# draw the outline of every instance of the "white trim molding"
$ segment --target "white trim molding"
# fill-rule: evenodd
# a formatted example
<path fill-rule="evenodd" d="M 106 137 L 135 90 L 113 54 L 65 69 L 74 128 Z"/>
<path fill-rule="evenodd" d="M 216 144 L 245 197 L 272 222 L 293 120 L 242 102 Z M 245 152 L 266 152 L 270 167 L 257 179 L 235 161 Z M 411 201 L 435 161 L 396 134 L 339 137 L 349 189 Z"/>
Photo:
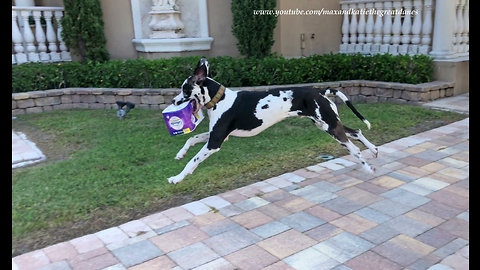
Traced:
<path fill-rule="evenodd" d="M 149 38 L 145 25 L 148 25 L 148 13 L 147 6 L 151 6 L 151 0 L 130 0 L 131 4 L 133 28 L 134 28 L 134 38 L 132 42 L 138 52 L 178 52 L 191 51 L 210 50 L 213 37 L 209 37 L 208 19 L 207 4 L 207 0 L 199 0 L 196 2 L 198 6 L 198 26 L 199 28 L 197 32 L 198 36 L 193 37 L 189 36 L 181 38 Z M 181 0 L 177 0 L 179 3 Z"/>
<path fill-rule="evenodd" d="M 136 50 L 142 52 L 176 52 L 189 51 L 210 50 L 213 39 L 212 37 L 206 37 L 204 38 L 187 38 L 165 39 L 133 39 L 132 41 L 135 46 Z"/>

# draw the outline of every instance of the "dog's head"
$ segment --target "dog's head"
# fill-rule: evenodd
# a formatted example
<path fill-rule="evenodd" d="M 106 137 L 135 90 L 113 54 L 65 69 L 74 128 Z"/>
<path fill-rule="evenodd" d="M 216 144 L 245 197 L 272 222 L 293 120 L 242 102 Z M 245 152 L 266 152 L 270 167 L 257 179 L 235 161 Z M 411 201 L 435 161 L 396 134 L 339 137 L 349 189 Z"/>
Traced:
<path fill-rule="evenodd" d="M 212 99 L 209 95 L 207 87 L 204 87 L 204 83 L 207 78 L 209 69 L 209 64 L 207 58 L 203 58 L 199 60 L 199 61 L 193 75 L 189 76 L 184 82 L 181 87 L 182 91 L 180 94 L 173 98 L 172 103 L 175 105 L 179 105 L 185 102 L 192 102 L 194 113 L 198 112 L 200 109 L 202 107 Z"/>

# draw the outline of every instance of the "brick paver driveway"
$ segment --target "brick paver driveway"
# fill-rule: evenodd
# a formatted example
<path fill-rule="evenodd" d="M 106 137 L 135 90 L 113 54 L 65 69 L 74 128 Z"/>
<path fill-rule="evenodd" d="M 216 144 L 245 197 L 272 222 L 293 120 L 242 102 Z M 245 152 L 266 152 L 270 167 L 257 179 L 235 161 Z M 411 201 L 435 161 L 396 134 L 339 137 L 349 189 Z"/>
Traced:
<path fill-rule="evenodd" d="M 110 269 L 316 269 L 468 269 L 469 263 L 469 118 L 452 124 L 388 143 L 380 147 L 379 158 L 369 160 L 378 168 L 374 176 L 364 174 L 348 156 L 336 159 L 168 210 L 112 228 L 15 257 L 12 261 L 13 269 Z"/>

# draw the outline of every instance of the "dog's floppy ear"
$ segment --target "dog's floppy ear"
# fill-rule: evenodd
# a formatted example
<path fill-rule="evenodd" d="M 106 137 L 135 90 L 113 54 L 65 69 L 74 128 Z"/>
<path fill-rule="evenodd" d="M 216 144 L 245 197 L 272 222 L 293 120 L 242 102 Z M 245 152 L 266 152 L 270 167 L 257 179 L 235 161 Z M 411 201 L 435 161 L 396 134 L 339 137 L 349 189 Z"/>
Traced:
<path fill-rule="evenodd" d="M 206 58 L 202 58 L 198 63 L 193 75 L 194 75 L 194 79 L 197 83 L 198 84 L 202 84 L 203 82 L 206 78 L 208 74 L 209 64 L 207 59 Z"/>
<path fill-rule="evenodd" d="M 197 66 L 197 68 L 203 66 L 205 66 L 207 71 L 207 77 L 209 74 L 209 61 L 205 58 L 201 58 L 198 63 Z"/>

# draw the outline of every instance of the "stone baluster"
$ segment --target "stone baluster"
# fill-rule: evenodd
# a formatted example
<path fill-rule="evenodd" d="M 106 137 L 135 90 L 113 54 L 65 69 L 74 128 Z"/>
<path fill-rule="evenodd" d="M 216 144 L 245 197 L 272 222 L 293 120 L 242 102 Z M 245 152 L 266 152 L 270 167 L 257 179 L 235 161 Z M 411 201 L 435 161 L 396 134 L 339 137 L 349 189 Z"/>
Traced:
<path fill-rule="evenodd" d="M 15 61 L 15 63 L 20 64 L 27 62 L 27 55 L 24 53 L 25 51 L 23 44 L 23 39 L 22 34 L 18 26 L 17 19 L 17 11 L 13 10 L 12 11 L 12 41 L 14 45 L 14 47 L 15 57 L 12 57 L 12 65 Z"/>
<path fill-rule="evenodd" d="M 364 51 L 364 44 L 366 39 L 365 34 L 365 29 L 366 25 L 365 18 L 365 14 L 363 11 L 365 10 L 365 6 L 362 2 L 358 4 L 358 8 L 360 11 L 359 20 L 357 29 L 358 35 L 358 44 L 355 45 L 355 50 L 354 48 L 355 53 L 359 53 L 357 52 L 363 53 Z"/>
<path fill-rule="evenodd" d="M 455 30 L 454 47 L 454 51 L 458 53 L 462 52 L 461 51 L 463 38 L 462 39 L 463 25 L 463 8 L 465 4 L 465 0 L 459 0 L 457 1 L 456 10 L 456 26 Z"/>
<path fill-rule="evenodd" d="M 61 19 L 63 16 L 63 11 L 54 11 L 55 18 L 57 23 L 56 22 L 57 28 L 57 36 L 59 43 L 60 52 L 61 60 L 64 61 L 71 61 L 71 55 L 62 38 L 62 31 L 63 29 L 61 23 Z"/>
<path fill-rule="evenodd" d="M 343 16 L 342 29 L 342 43 L 340 46 L 340 53 L 347 53 L 347 50 L 349 38 L 349 16 L 347 12 L 345 12 Z M 342 4 L 342 10 L 348 10 L 348 4 Z"/>
<path fill-rule="evenodd" d="M 412 33 L 411 40 L 412 45 L 410 45 L 408 52 L 411 56 L 418 53 L 418 47 L 420 43 L 420 37 L 422 22 L 422 10 L 423 6 L 422 4 L 422 0 L 414 0 L 413 3 L 413 10 L 416 10 L 417 12 L 418 13 L 414 14 L 413 22 L 411 32 Z"/>
<path fill-rule="evenodd" d="M 35 38 L 29 24 L 29 18 L 30 12 L 25 10 L 23 10 L 19 13 L 21 14 L 24 26 L 23 36 L 26 46 L 27 53 L 28 59 L 31 62 L 38 62 L 39 60 L 39 56 L 37 52 L 36 53 L 36 48 L 34 42 L 35 42 Z"/>
<path fill-rule="evenodd" d="M 402 26 L 401 19 L 401 2 L 396 1 L 392 3 L 395 10 L 395 15 L 394 20 L 392 26 L 392 44 L 390 47 L 389 53 L 393 55 L 397 55 L 398 53 L 398 49 L 401 38 L 400 37 L 401 30 Z"/>
<path fill-rule="evenodd" d="M 456 52 L 457 46 L 457 37 L 456 39 L 458 28 L 457 14 L 459 3 L 462 1 L 460 0 L 452 0 L 454 3 L 455 8 L 454 9 L 454 15 L 453 28 L 452 47 L 452 51 L 455 52 Z"/>
<path fill-rule="evenodd" d="M 424 0 L 424 15 L 421 33 L 422 33 L 421 38 L 421 44 L 419 47 L 419 54 L 428 54 L 430 51 L 431 38 L 432 30 L 432 0 Z"/>
<path fill-rule="evenodd" d="M 51 61 L 54 62 L 60 61 L 60 55 L 57 51 L 58 49 L 56 42 L 56 34 L 53 27 L 52 22 L 53 11 L 45 11 L 44 14 L 45 19 L 46 23 L 46 30 L 47 34 L 48 48 L 50 52 Z"/>
<path fill-rule="evenodd" d="M 401 41 L 402 44 L 399 47 L 399 54 L 407 54 L 409 45 L 410 43 L 411 36 L 410 36 L 412 24 L 411 21 L 411 16 L 412 4 L 411 0 L 404 0 L 403 3 L 404 8 L 405 12 L 404 18 L 401 30 L 402 34 Z"/>
<path fill-rule="evenodd" d="M 455 57 L 453 49 L 454 31 L 456 29 L 455 6 L 456 8 L 455 1 L 451 0 L 436 0 L 435 14 L 435 18 L 433 30 L 433 35 L 432 50 L 430 53 L 430 55 L 438 59 L 446 59 L 450 58 Z"/>
<path fill-rule="evenodd" d="M 390 45 L 392 38 L 391 33 L 392 35 L 392 21 L 391 12 L 386 12 L 384 16 L 383 27 L 383 43 L 380 47 L 380 52 L 383 53 L 388 53 Z M 384 3 L 384 8 L 386 11 L 390 11 L 392 8 L 392 2 L 388 1 Z"/>
<path fill-rule="evenodd" d="M 371 12 L 373 9 L 373 4 L 372 2 L 368 2 L 367 4 L 366 2 L 366 8 L 368 11 L 366 26 L 365 30 L 366 32 L 366 43 L 364 47 L 364 52 L 366 53 L 370 53 L 373 40 L 373 30 L 374 26 L 373 13 Z"/>
<path fill-rule="evenodd" d="M 462 45 L 463 43 L 462 52 L 468 53 L 469 51 L 469 0 L 466 0 L 464 7 L 463 17 L 464 27 L 462 35 Z"/>
<path fill-rule="evenodd" d="M 357 41 L 357 28 L 358 24 L 357 21 L 357 17 L 355 13 L 354 12 L 351 16 L 351 19 L 349 27 L 350 38 L 349 43 L 347 48 L 347 52 L 349 53 L 353 53 L 355 49 L 355 45 Z M 357 6 L 355 3 L 351 3 L 350 5 L 350 9 L 355 10 L 356 10 Z"/>
<path fill-rule="evenodd" d="M 40 61 L 44 62 L 48 62 L 50 59 L 49 53 L 48 55 L 47 51 L 47 46 L 45 45 L 46 39 L 45 34 L 43 28 L 41 24 L 41 11 L 37 10 L 36 10 L 32 12 L 35 23 L 35 36 L 38 46 L 38 50 Z"/>
<path fill-rule="evenodd" d="M 382 17 L 379 11 L 377 14 L 375 21 L 374 28 L 374 43 L 371 50 L 373 54 L 379 53 L 380 51 L 380 46 L 382 42 L 382 32 L 383 24 Z M 383 12 L 383 2 L 375 2 L 375 8 L 377 11 L 382 10 Z"/>

